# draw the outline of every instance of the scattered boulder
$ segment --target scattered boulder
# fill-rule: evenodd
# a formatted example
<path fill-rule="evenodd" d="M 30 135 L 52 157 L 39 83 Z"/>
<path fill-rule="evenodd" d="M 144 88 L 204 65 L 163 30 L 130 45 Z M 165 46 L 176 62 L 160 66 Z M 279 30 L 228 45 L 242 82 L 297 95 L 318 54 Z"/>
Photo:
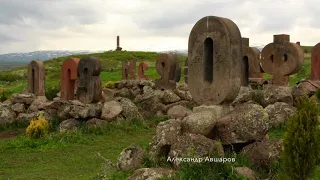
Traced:
<path fill-rule="evenodd" d="M 22 103 L 17 103 L 13 105 L 12 104 L 11 109 L 17 113 L 23 113 L 25 110 L 25 105 Z"/>
<path fill-rule="evenodd" d="M 35 95 L 31 93 L 26 93 L 28 94 L 14 94 L 11 96 L 11 100 L 13 104 L 18 103 L 22 103 L 30 105 L 36 98 L 36 95 Z"/>
<path fill-rule="evenodd" d="M 126 120 L 134 120 L 134 119 L 138 120 L 142 120 L 144 119 L 142 115 L 140 113 L 137 106 L 132 102 L 129 99 L 125 98 L 121 98 L 120 103 L 122 107 L 123 111 L 122 110 L 122 115 L 124 116 Z"/>
<path fill-rule="evenodd" d="M 296 109 L 296 108 L 283 102 L 277 102 L 271 105 L 268 105 L 265 109 L 269 116 L 269 122 L 270 128 L 277 126 L 284 123 L 287 120 L 295 113 Z"/>
<path fill-rule="evenodd" d="M 269 127 L 269 118 L 268 113 L 264 110 L 262 106 L 257 104 L 247 103 L 241 106 L 237 106 L 233 111 L 219 119 L 218 119 L 215 127 L 216 131 L 220 137 L 223 145 L 226 145 L 240 143 L 244 143 L 261 140 L 267 134 Z"/>
<path fill-rule="evenodd" d="M 161 102 L 164 104 L 169 104 L 177 102 L 181 100 L 182 99 L 171 90 L 164 90 L 163 92 L 163 96 L 161 98 Z"/>
<path fill-rule="evenodd" d="M 171 178 L 173 177 L 175 173 L 173 170 L 165 168 L 142 168 L 135 171 L 134 170 L 134 174 L 127 178 L 127 180 L 159 180 L 162 178 Z"/>
<path fill-rule="evenodd" d="M 95 118 L 91 118 L 93 119 L 88 119 L 90 120 L 86 121 L 86 125 L 89 127 L 93 127 L 91 126 L 95 127 L 100 126 L 107 124 L 107 121 Z"/>
<path fill-rule="evenodd" d="M 212 112 L 214 118 L 218 119 L 219 118 L 224 116 L 230 112 L 231 111 L 231 107 L 227 105 L 202 105 L 200 106 L 194 107 L 193 109 L 193 113 L 195 113 L 207 111 Z"/>
<path fill-rule="evenodd" d="M 73 118 L 78 119 L 84 119 L 97 117 L 101 117 L 102 107 L 102 105 L 98 103 L 96 104 L 86 104 L 84 107 L 80 106 L 72 105 L 69 113 Z"/>
<path fill-rule="evenodd" d="M 5 106 L 1 106 L 0 109 L 0 124 L 5 124 L 14 122 L 16 117 L 16 114 L 12 109 Z"/>
<path fill-rule="evenodd" d="M 17 116 L 15 121 L 28 121 L 28 122 L 32 120 L 37 118 L 37 113 L 33 112 L 31 113 L 21 113 L 17 115 L 19 116 Z"/>
<path fill-rule="evenodd" d="M 59 125 L 59 130 L 60 132 L 64 132 L 68 130 L 76 130 L 80 124 L 76 119 L 70 119 L 62 121 Z"/>
<path fill-rule="evenodd" d="M 247 167 L 236 167 L 235 169 L 235 173 L 241 176 L 243 176 L 247 178 L 249 180 L 257 180 L 259 179 L 255 172 L 249 168 Z"/>
<path fill-rule="evenodd" d="M 183 100 L 193 101 L 191 100 L 193 100 L 192 97 L 191 93 L 188 91 L 186 91 L 178 89 L 173 89 L 173 92 Z"/>
<path fill-rule="evenodd" d="M 135 169 L 142 165 L 143 156 L 144 152 L 140 147 L 136 146 L 132 146 L 123 150 L 118 157 L 117 166 L 119 170 L 127 171 Z"/>
<path fill-rule="evenodd" d="M 249 87 L 247 87 L 241 86 L 238 96 L 236 98 L 231 104 L 234 106 L 245 103 L 246 102 L 252 101 L 254 98 L 255 94 L 254 90 L 253 90 Z"/>
<path fill-rule="evenodd" d="M 191 114 L 182 120 L 182 129 L 183 133 L 189 133 L 196 134 L 200 134 L 210 138 L 211 137 L 213 137 L 213 129 L 216 123 L 216 119 L 217 120 L 214 116 L 212 112 L 208 111 L 201 111 L 203 112 L 199 112 Z"/>
<path fill-rule="evenodd" d="M 102 95 L 102 96 L 104 100 L 104 101 L 108 101 L 113 99 L 115 94 L 115 92 L 111 89 L 107 88 L 103 88 Z"/>
<path fill-rule="evenodd" d="M 191 110 L 190 110 L 185 107 L 180 105 L 177 105 L 172 107 L 168 110 L 167 114 L 170 119 L 182 119 L 192 113 Z"/>
<path fill-rule="evenodd" d="M 108 121 L 118 118 L 117 117 L 123 110 L 122 106 L 121 105 L 118 101 L 112 100 L 113 101 L 108 101 L 104 103 L 102 110 L 101 118 L 105 120 L 109 120 Z"/>
<path fill-rule="evenodd" d="M 284 102 L 290 105 L 293 105 L 293 101 L 292 90 L 291 88 L 292 87 L 267 85 L 268 86 L 264 86 L 263 95 L 261 105 L 264 107 L 269 106 L 267 105 L 273 104 L 277 102 Z"/>
<path fill-rule="evenodd" d="M 44 96 L 37 96 L 36 98 L 31 104 L 28 109 L 28 112 L 35 112 L 39 111 L 39 107 L 41 107 L 41 104 L 45 103 L 46 101 L 47 103 L 47 98 Z"/>

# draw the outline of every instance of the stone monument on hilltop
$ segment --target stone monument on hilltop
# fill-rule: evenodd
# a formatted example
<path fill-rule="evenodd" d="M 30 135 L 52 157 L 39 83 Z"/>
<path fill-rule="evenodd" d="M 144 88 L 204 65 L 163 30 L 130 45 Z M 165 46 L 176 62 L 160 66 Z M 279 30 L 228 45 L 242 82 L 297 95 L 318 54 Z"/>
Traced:
<path fill-rule="evenodd" d="M 32 93 L 38 96 L 44 96 L 45 94 L 45 68 L 43 62 L 40 61 L 40 60 L 30 61 L 28 68 L 28 92 L 31 93 Z"/>
<path fill-rule="evenodd" d="M 120 46 L 120 38 L 121 37 L 117 36 L 117 44 L 116 51 L 121 51 L 122 49 Z"/>
<path fill-rule="evenodd" d="M 102 96 L 102 85 L 100 77 L 101 67 L 101 65 L 100 60 L 94 57 L 85 57 L 80 59 L 78 66 L 78 77 L 77 75 L 78 83 L 77 96 L 78 100 L 85 104 L 94 103 L 100 101 L 100 100 Z"/>
<path fill-rule="evenodd" d="M 60 90 L 61 94 L 61 99 L 64 100 L 73 100 L 75 97 L 77 86 L 77 82 L 78 66 L 80 59 L 78 58 L 70 58 L 65 60 L 62 66 L 61 73 L 61 86 Z"/>
<path fill-rule="evenodd" d="M 241 34 L 236 24 L 232 21 L 225 18 L 213 16 L 208 16 L 199 20 L 193 27 L 189 36 L 188 51 L 188 84 L 189 90 L 194 100 L 199 104 L 219 104 L 225 102 L 232 102 L 237 96 L 239 92 L 241 84 L 242 71 L 241 69 L 243 61 L 242 60 L 242 55 Z"/>
<path fill-rule="evenodd" d="M 280 86 L 289 86 L 289 76 L 298 72 L 301 68 L 303 64 L 304 60 L 304 54 L 302 50 L 298 44 L 290 42 L 290 36 L 285 34 L 281 34 L 279 35 L 274 35 L 274 39 L 272 43 L 270 43 L 264 47 L 261 53 L 262 59 L 261 68 L 267 73 L 273 75 L 272 84 Z"/>

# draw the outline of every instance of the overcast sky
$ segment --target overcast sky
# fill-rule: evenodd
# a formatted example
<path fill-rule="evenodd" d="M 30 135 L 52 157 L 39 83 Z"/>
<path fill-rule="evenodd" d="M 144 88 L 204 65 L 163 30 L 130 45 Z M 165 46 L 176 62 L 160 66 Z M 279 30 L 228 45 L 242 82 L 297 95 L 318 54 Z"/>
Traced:
<path fill-rule="evenodd" d="M 28 0 L 0 0 L 0 53 L 25 52 L 40 50 L 110 50 L 116 48 L 116 36 L 120 34 L 120 46 L 126 50 L 141 50 L 154 51 L 187 49 L 189 33 L 196 22 L 203 17 L 211 15 L 229 18 L 237 24 L 243 37 L 249 37 L 251 46 L 271 43 L 274 34 L 289 34 L 292 42 L 301 41 L 301 45 L 314 45 L 320 41 L 320 9 L 318 0 L 279 0 L 275 1 L 265 0 L 257 0 L 253 1 L 245 0 Z"/>

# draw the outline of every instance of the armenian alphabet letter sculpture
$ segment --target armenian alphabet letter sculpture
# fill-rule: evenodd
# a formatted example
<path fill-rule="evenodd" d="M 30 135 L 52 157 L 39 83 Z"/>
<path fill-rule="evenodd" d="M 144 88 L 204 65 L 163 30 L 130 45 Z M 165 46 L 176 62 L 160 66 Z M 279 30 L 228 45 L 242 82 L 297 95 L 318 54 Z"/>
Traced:
<path fill-rule="evenodd" d="M 44 96 L 45 94 L 45 69 L 44 65 L 41 61 L 37 60 L 36 61 L 32 61 L 29 63 L 28 70 L 28 92 L 31 93 L 32 93 L 38 96 Z"/>
<path fill-rule="evenodd" d="M 263 70 L 267 73 L 273 75 L 272 84 L 280 86 L 289 86 L 289 75 L 296 73 L 300 70 L 303 64 L 304 59 L 304 55 L 302 50 L 298 44 L 290 42 L 290 35 L 281 34 L 279 35 L 274 35 L 274 42 L 269 44 L 263 48 L 261 55 L 262 57 L 262 63 L 261 65 Z"/>
<path fill-rule="evenodd" d="M 241 69 L 243 61 L 242 60 L 242 55 L 241 34 L 236 24 L 229 19 L 212 16 L 208 16 L 199 20 L 194 26 L 189 36 L 188 51 L 188 84 L 189 90 L 194 100 L 199 104 L 219 104 L 225 102 L 232 102 L 236 97 L 240 89 L 242 73 Z"/>
<path fill-rule="evenodd" d="M 180 80 L 180 75 L 176 73 L 178 73 L 179 72 L 179 68 L 177 63 L 177 59 L 175 55 L 171 54 L 160 54 L 156 61 L 156 69 L 158 73 L 161 77 L 160 79 L 156 79 L 155 82 L 156 87 L 160 89 L 174 89 L 176 86 L 176 82 Z M 180 73 L 181 73 L 181 67 L 180 69 Z"/>
<path fill-rule="evenodd" d="M 70 58 L 66 60 L 65 60 L 62 66 L 61 75 L 61 86 L 60 90 L 61 94 L 61 99 L 66 100 L 73 100 L 75 96 L 75 91 L 77 87 L 77 78 L 78 66 L 80 59 L 78 58 Z"/>
<path fill-rule="evenodd" d="M 185 83 L 188 84 L 188 58 L 186 58 L 184 65 L 184 75 Z"/>
<path fill-rule="evenodd" d="M 78 83 L 77 96 L 78 100 L 86 104 L 98 102 L 101 98 L 102 94 L 102 87 L 100 78 L 101 66 L 100 60 L 94 57 L 85 57 L 80 59 L 78 66 Z"/>
<path fill-rule="evenodd" d="M 130 60 L 130 62 L 124 61 L 122 63 L 122 80 L 132 79 L 136 79 L 136 61 L 134 60 Z M 129 75 L 131 76 L 128 76 Z"/>
<path fill-rule="evenodd" d="M 249 47 L 249 38 L 242 38 L 242 53 L 244 64 L 243 63 L 244 67 L 242 68 L 244 71 L 244 73 L 242 73 L 242 81 L 241 85 L 243 86 L 247 86 L 248 84 L 248 78 L 262 78 L 263 72 L 260 65 L 261 62 L 260 57 L 260 52 L 257 48 L 251 47 Z"/>
<path fill-rule="evenodd" d="M 139 67 L 139 71 L 138 72 L 139 74 L 138 75 L 140 79 L 146 79 L 147 81 L 148 77 L 147 75 L 144 75 L 144 71 L 148 69 L 148 64 L 144 62 L 140 62 Z"/>
<path fill-rule="evenodd" d="M 320 81 L 320 43 L 319 43 L 312 48 L 311 61 L 312 59 L 311 64 L 311 77 L 310 79 L 314 81 Z"/>

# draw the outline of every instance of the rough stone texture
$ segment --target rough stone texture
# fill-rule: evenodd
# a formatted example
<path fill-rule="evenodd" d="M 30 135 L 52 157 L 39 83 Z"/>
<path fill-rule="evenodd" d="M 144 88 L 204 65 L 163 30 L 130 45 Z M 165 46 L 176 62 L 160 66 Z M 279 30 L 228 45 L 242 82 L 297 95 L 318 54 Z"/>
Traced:
<path fill-rule="evenodd" d="M 77 85 L 76 81 L 77 81 L 78 66 L 80 59 L 78 58 L 68 58 L 70 59 L 66 59 L 62 65 L 61 72 L 61 79 L 60 98 L 63 100 L 73 100 L 75 97 Z"/>
<path fill-rule="evenodd" d="M 192 101 L 193 101 L 191 94 L 189 91 L 186 91 L 178 89 L 173 89 L 173 92 L 183 100 Z"/>
<path fill-rule="evenodd" d="M 78 66 L 78 74 L 77 78 L 78 80 L 77 99 L 86 104 L 92 103 L 99 102 L 102 96 L 102 87 L 100 78 L 101 66 L 100 60 L 94 57 L 85 57 L 80 59 Z"/>
<path fill-rule="evenodd" d="M 137 168 L 142 165 L 143 156 L 144 152 L 140 147 L 136 146 L 132 146 L 123 150 L 120 154 L 117 161 L 117 167 L 119 170 L 126 171 L 132 170 Z"/>
<path fill-rule="evenodd" d="M 241 86 L 238 96 L 236 98 L 231 104 L 234 106 L 247 102 L 251 101 L 253 100 L 255 96 L 255 92 L 249 87 L 247 87 Z"/>
<path fill-rule="evenodd" d="M 55 109 L 48 109 L 44 112 L 44 116 L 47 121 L 50 121 L 57 120 L 58 116 L 57 112 L 59 112 Z"/>
<path fill-rule="evenodd" d="M 177 102 L 181 100 L 181 98 L 175 94 L 172 90 L 166 90 L 162 92 L 164 93 L 163 94 L 160 99 L 162 100 L 160 101 L 164 104 L 169 104 Z"/>
<path fill-rule="evenodd" d="M 72 117 L 77 119 L 81 118 L 82 119 L 92 118 L 96 117 L 100 117 L 102 112 L 102 105 L 98 103 L 96 104 L 86 104 L 85 106 L 81 106 L 73 105 L 72 104 L 71 109 L 69 113 L 71 116 Z"/>
<path fill-rule="evenodd" d="M 240 143 L 244 143 L 261 140 L 266 135 L 269 128 L 269 117 L 267 113 L 262 106 L 255 104 L 247 103 L 237 107 L 235 109 L 225 116 L 217 120 L 217 122 L 215 127 L 216 131 L 220 137 L 223 145 L 226 145 Z"/>
<path fill-rule="evenodd" d="M 293 105 L 292 89 L 290 87 L 280 86 L 267 85 L 264 89 L 262 93 L 263 93 L 262 98 L 261 105 L 264 107 L 269 106 L 267 105 L 273 104 L 277 102 L 284 102 L 290 105 Z"/>
<path fill-rule="evenodd" d="M 193 113 L 197 113 L 204 112 L 208 111 L 212 113 L 212 116 L 216 119 L 218 119 L 226 115 L 231 111 L 231 107 L 230 107 L 226 105 L 213 105 L 209 106 L 203 105 L 202 106 L 198 106 L 193 108 Z"/>
<path fill-rule="evenodd" d="M 249 81 L 249 78 L 263 78 L 263 72 L 260 65 L 261 61 L 260 56 L 260 52 L 257 48 L 253 47 L 249 47 L 249 38 L 242 38 L 242 50 L 243 60 L 247 61 L 241 65 L 243 65 L 244 74 L 243 72 L 242 75 L 242 86 L 248 86 Z"/>
<path fill-rule="evenodd" d="M 316 44 L 312 49 L 311 56 L 311 78 L 309 79 L 316 81 L 320 81 L 320 43 Z"/>
<path fill-rule="evenodd" d="M 68 130 L 76 130 L 80 124 L 76 119 L 70 119 L 62 121 L 59 125 L 59 130 L 60 132 L 64 132 Z"/>
<path fill-rule="evenodd" d="M 29 105 L 36 99 L 36 96 L 33 94 L 30 93 L 26 94 L 14 94 L 10 97 L 12 98 L 10 99 L 13 104 L 17 103 L 21 103 Z"/>
<path fill-rule="evenodd" d="M 175 158 L 186 157 L 193 158 L 197 158 L 211 156 L 216 157 L 218 156 L 223 157 L 224 155 L 223 146 L 217 141 L 210 139 L 198 134 L 184 134 L 186 135 L 179 136 L 177 140 L 171 147 L 168 157 L 172 158 L 171 159 Z M 178 169 L 180 161 L 173 161 L 172 163 L 175 168 Z"/>
<path fill-rule="evenodd" d="M 303 96 L 310 96 L 314 95 L 318 88 L 319 90 L 320 88 L 320 81 L 315 81 L 307 79 L 308 80 L 302 80 L 298 82 L 296 86 L 292 88 L 292 94 L 294 102 L 294 104 L 298 102 L 299 98 Z"/>
<path fill-rule="evenodd" d="M 162 178 L 169 178 L 173 177 L 175 172 L 173 170 L 165 168 L 142 168 L 135 171 L 134 172 L 131 176 L 126 179 L 129 180 L 159 180 Z"/>
<path fill-rule="evenodd" d="M 147 75 L 144 75 L 144 71 L 148 70 L 148 64 L 146 62 L 142 62 L 140 64 L 139 62 L 139 67 L 138 67 L 139 69 L 138 73 L 139 79 L 146 79 L 147 81 L 148 77 Z"/>
<path fill-rule="evenodd" d="M 122 80 L 132 79 L 136 79 L 136 61 L 134 60 L 130 60 L 129 62 L 125 61 L 122 62 Z"/>
<path fill-rule="evenodd" d="M 127 119 L 125 120 L 142 120 L 144 119 L 142 115 L 140 113 L 136 105 L 130 101 L 130 99 L 125 98 L 121 98 L 120 103 L 122 107 L 123 110 L 121 114 Z"/>
<path fill-rule="evenodd" d="M 176 81 L 174 80 L 177 67 L 177 58 L 175 55 L 171 54 L 160 54 L 157 59 L 156 62 L 156 69 L 158 73 L 161 77 L 160 78 L 155 80 L 155 84 L 158 89 L 174 89 L 176 86 Z"/>
<path fill-rule="evenodd" d="M 304 53 L 299 45 L 290 42 L 290 35 L 281 34 L 279 35 L 274 35 L 274 39 L 272 43 L 270 43 L 264 47 L 261 53 L 262 60 L 261 65 L 263 70 L 267 73 L 273 75 L 273 79 L 272 84 L 280 86 L 289 86 L 289 76 L 298 72 L 301 68 L 303 64 L 304 60 Z"/>
<path fill-rule="evenodd" d="M 216 122 L 217 119 L 214 117 L 213 112 L 207 111 L 202 111 L 204 112 L 200 112 L 191 114 L 182 120 L 182 129 L 183 133 L 189 133 L 196 134 L 200 134 L 210 138 L 211 137 L 213 137 L 213 127 L 215 126 Z"/>
<path fill-rule="evenodd" d="M 269 122 L 270 128 L 277 126 L 284 123 L 287 120 L 295 113 L 296 109 L 296 108 L 291 105 L 281 102 L 275 102 L 277 103 L 267 106 L 265 109 L 269 116 Z"/>
<path fill-rule="evenodd" d="M 168 117 L 171 119 L 182 119 L 192 113 L 192 111 L 183 106 L 179 105 L 178 105 L 171 107 L 167 112 Z"/>
<path fill-rule="evenodd" d="M 3 106 L 0 106 L 0 124 L 5 124 L 14 122 L 15 118 L 16 118 L 16 114 L 11 108 Z"/>
<path fill-rule="evenodd" d="M 107 121 L 95 118 L 91 118 L 93 119 L 88 119 L 90 120 L 86 121 L 86 125 L 89 127 L 93 127 L 91 126 L 95 127 L 100 126 L 107 124 Z"/>
<path fill-rule="evenodd" d="M 194 100 L 199 104 L 211 105 L 215 104 L 219 104 L 223 102 L 232 102 L 236 97 L 240 89 L 242 60 L 241 37 L 239 29 L 235 23 L 228 19 L 214 16 L 207 16 L 198 21 L 193 28 L 189 36 L 188 51 L 188 73 L 193 76 L 188 76 L 188 82 L 189 90 Z M 218 48 L 213 48 L 217 45 L 220 47 Z"/>
<path fill-rule="evenodd" d="M 47 102 L 47 98 L 44 96 L 37 96 L 36 98 L 31 104 L 28 109 L 28 112 L 36 112 L 39 110 L 39 106 L 40 108 L 42 104 Z"/>
<path fill-rule="evenodd" d="M 233 170 L 235 170 L 235 173 L 241 176 L 244 176 L 245 177 L 249 180 L 257 180 L 259 179 L 257 175 L 254 171 L 247 167 L 237 167 Z"/>
<path fill-rule="evenodd" d="M 163 156 L 167 156 L 170 150 L 170 147 L 177 141 L 178 137 L 182 134 L 181 129 L 181 121 L 179 120 L 171 119 L 166 121 L 158 123 L 156 130 L 156 134 L 154 135 L 149 147 L 150 147 L 149 155 L 151 160 L 155 160 L 160 157 Z"/>
<path fill-rule="evenodd" d="M 105 120 L 112 120 L 116 118 L 117 118 L 117 116 L 121 113 L 123 109 L 120 103 L 116 101 L 112 100 L 114 101 L 109 101 L 104 103 L 102 110 L 101 118 Z"/>
<path fill-rule="evenodd" d="M 13 105 L 12 104 L 11 109 L 17 113 L 21 113 L 25 111 L 25 107 L 23 103 L 17 103 Z"/>
<path fill-rule="evenodd" d="M 282 149 L 282 141 L 280 140 L 268 140 L 268 138 L 264 138 L 261 142 L 255 142 L 248 145 L 244 147 L 241 153 L 247 156 L 250 163 L 255 166 L 270 166 L 275 160 L 279 160 L 280 158 L 281 153 Z"/>
<path fill-rule="evenodd" d="M 188 84 L 188 58 L 186 58 L 184 65 L 184 79 L 186 84 Z"/>
<path fill-rule="evenodd" d="M 28 92 L 34 94 L 38 96 L 44 96 L 45 94 L 45 68 L 43 62 L 39 60 L 35 60 L 37 61 L 32 61 L 29 63 L 28 70 Z"/>
<path fill-rule="evenodd" d="M 36 119 L 38 114 L 33 112 L 34 113 L 22 113 L 18 114 L 18 115 L 15 120 L 16 121 L 30 121 L 34 119 Z"/>
<path fill-rule="evenodd" d="M 64 105 L 58 108 L 58 114 L 57 112 L 58 117 L 62 120 L 66 120 L 71 118 L 72 116 L 68 113 L 71 111 L 72 107 L 72 106 L 68 104 L 69 105 Z"/>
<path fill-rule="evenodd" d="M 104 100 L 104 101 L 108 101 L 113 99 L 115 95 L 115 91 L 111 89 L 107 88 L 103 88 L 102 95 L 102 96 Z"/>

